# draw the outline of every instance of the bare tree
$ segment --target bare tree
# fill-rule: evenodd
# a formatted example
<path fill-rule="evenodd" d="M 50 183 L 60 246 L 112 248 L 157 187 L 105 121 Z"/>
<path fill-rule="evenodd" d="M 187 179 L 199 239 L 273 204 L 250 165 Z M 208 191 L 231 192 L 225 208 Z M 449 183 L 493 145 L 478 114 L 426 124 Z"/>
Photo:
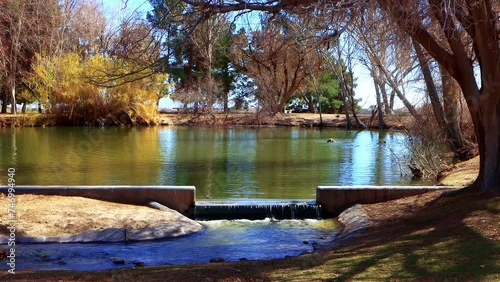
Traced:
<path fill-rule="evenodd" d="M 466 159 L 471 157 L 470 150 L 461 134 L 460 120 L 459 101 L 460 90 L 458 86 L 445 69 L 440 68 L 440 75 L 439 79 L 441 82 L 443 99 L 441 99 L 428 60 L 429 60 L 418 42 L 412 39 L 417 58 L 419 62 L 435 118 L 441 131 L 445 134 L 445 138 L 451 151 L 459 158 Z"/>
<path fill-rule="evenodd" d="M 44 51 L 49 53 L 54 46 L 53 33 L 58 28 L 58 14 L 59 10 L 58 1 L 54 0 L 43 1 L 39 0 L 22 1 L 2 0 L 0 4 L 0 80 L 3 84 L 1 97 L 2 101 L 2 113 L 7 112 L 7 104 L 11 103 L 11 113 L 17 113 L 16 104 L 16 97 L 19 88 L 23 88 L 23 79 L 30 71 L 31 65 L 36 53 Z"/>
<path fill-rule="evenodd" d="M 500 114 L 497 109 L 500 104 L 500 35 L 498 31 L 500 24 L 498 17 L 500 10 L 500 4 L 496 1 L 483 0 L 465 1 L 439 1 L 435 0 L 421 1 L 405 1 L 404 6 L 402 1 L 380 1 L 380 5 L 391 17 L 394 23 L 420 43 L 429 53 L 459 84 L 471 114 L 475 129 L 481 157 L 480 162 L 480 173 L 475 183 L 470 187 L 482 190 L 500 190 L 500 133 L 498 129 L 500 125 Z M 476 81 L 475 73 L 480 73 L 480 82 Z"/>
<path fill-rule="evenodd" d="M 397 34 L 395 27 L 390 25 L 387 20 L 376 7 L 371 6 L 358 17 L 353 22 L 351 30 L 358 43 L 365 52 L 365 66 L 368 66 L 375 78 L 374 79 L 378 85 L 381 92 L 385 92 L 385 84 L 387 84 L 401 101 L 413 117 L 418 119 L 418 113 L 414 106 L 408 99 L 405 94 L 405 87 L 411 79 L 411 75 L 415 65 L 415 61 L 410 54 L 412 50 L 408 36 L 402 36 Z M 391 107 L 388 103 L 386 94 L 382 99 L 387 108 Z"/>
<path fill-rule="evenodd" d="M 296 40 L 294 31 L 286 30 L 280 27 L 277 21 L 269 20 L 266 24 L 266 28 L 260 31 L 252 32 L 251 37 L 247 39 L 243 35 L 238 40 L 239 46 L 234 56 L 236 64 L 255 80 L 255 84 L 258 86 L 259 98 L 264 108 L 269 112 L 274 114 L 284 111 L 284 107 L 289 98 L 304 85 L 304 80 L 313 72 L 320 72 L 319 66 L 323 63 L 320 55 L 316 54 L 313 47 L 302 44 Z"/>

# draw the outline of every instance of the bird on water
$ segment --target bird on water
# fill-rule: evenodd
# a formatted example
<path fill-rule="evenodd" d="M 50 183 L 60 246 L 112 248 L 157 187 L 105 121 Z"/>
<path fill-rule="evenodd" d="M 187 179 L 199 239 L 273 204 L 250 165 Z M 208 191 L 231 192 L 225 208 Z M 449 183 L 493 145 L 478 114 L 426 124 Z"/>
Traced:
<path fill-rule="evenodd" d="M 332 138 L 331 138 L 326 141 L 329 143 L 336 143 L 336 140 Z"/>

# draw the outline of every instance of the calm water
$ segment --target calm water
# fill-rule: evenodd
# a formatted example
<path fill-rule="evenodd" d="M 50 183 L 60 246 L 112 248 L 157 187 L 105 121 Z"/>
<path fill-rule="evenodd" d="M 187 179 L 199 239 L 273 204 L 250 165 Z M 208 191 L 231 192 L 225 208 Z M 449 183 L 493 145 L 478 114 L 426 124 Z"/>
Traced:
<path fill-rule="evenodd" d="M 0 130 L 0 167 L 4 170 L 10 167 L 16 167 L 16 184 L 21 185 L 195 185 L 198 199 L 273 198 L 298 199 L 315 198 L 315 187 L 319 185 L 402 185 L 423 184 L 419 182 L 412 182 L 409 175 L 401 175 L 398 158 L 404 153 L 404 135 L 398 132 L 368 131 L 319 130 L 293 128 L 232 129 L 171 128 L 25 128 Z M 325 141 L 332 137 L 338 141 L 334 144 Z"/>

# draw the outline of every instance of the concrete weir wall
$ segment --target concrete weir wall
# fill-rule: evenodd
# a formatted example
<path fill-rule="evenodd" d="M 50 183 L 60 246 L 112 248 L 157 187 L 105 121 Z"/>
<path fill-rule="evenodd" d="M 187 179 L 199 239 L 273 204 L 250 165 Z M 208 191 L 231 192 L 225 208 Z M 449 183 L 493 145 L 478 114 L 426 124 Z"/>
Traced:
<path fill-rule="evenodd" d="M 435 190 L 450 189 L 456 189 L 462 187 L 450 186 L 318 186 L 316 190 L 316 203 L 322 206 L 323 217 L 331 217 L 339 215 L 344 210 L 355 204 L 364 204 L 375 203 L 411 196 L 416 195 Z"/>
<path fill-rule="evenodd" d="M 59 196 L 78 196 L 126 204 L 145 205 L 153 200 L 179 212 L 189 217 L 193 216 L 195 201 L 195 186 L 15 186 L 15 194 L 61 195 Z M 1 190 L 6 192 L 6 189 Z"/>

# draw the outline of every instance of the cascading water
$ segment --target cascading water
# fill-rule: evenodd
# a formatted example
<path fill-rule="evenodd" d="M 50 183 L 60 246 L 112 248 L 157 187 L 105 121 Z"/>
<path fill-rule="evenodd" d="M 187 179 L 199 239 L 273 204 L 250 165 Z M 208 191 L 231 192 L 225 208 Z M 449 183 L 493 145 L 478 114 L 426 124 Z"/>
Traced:
<path fill-rule="evenodd" d="M 201 220 L 210 220 L 227 219 L 231 220 L 238 219 L 245 219 L 256 220 L 268 218 L 279 219 L 321 219 L 321 206 L 310 202 L 291 200 L 271 201 L 205 201 L 197 202 L 195 210 L 195 218 Z"/>

